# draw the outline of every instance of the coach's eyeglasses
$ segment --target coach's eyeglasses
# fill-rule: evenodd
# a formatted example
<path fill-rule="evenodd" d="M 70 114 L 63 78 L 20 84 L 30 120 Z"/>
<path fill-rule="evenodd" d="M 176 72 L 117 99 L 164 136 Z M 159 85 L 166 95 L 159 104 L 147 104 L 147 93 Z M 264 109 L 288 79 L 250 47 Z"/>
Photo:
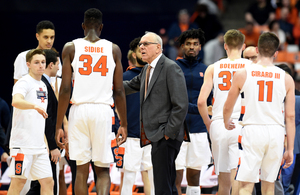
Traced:
<path fill-rule="evenodd" d="M 140 48 L 143 44 L 145 47 L 146 47 L 151 44 L 157 44 L 159 43 L 149 42 L 142 42 L 138 44 Z"/>
<path fill-rule="evenodd" d="M 257 59 L 257 56 L 245 56 L 244 58 L 249 60 L 254 61 Z"/>

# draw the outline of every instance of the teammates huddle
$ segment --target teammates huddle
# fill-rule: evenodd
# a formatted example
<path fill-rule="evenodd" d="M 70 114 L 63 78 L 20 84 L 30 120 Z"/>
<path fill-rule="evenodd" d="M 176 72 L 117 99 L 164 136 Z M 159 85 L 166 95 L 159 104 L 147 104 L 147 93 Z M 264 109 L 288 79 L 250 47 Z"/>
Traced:
<path fill-rule="evenodd" d="M 281 69 L 273 65 L 273 59 L 277 54 L 279 43 L 278 37 L 271 33 L 263 33 L 260 37 L 258 44 L 258 59 L 256 63 L 240 57 L 244 48 L 244 34 L 236 30 L 228 30 L 224 37 L 224 47 L 228 56 L 203 69 L 204 79 L 197 102 L 197 107 L 211 139 L 211 148 L 219 184 L 218 195 L 229 194 L 232 188 L 232 194 L 251 194 L 255 182 L 262 181 L 262 194 L 274 194 L 274 183 L 280 169 L 280 164 L 283 157 L 286 161 L 285 168 L 293 163 L 293 153 L 295 129 L 295 100 L 293 79 Z M 86 183 L 90 161 L 94 161 L 96 174 L 98 179 L 96 184 L 97 194 L 108 194 L 110 185 L 109 166 L 113 159 L 110 146 L 112 138 L 116 137 L 118 146 L 125 142 L 127 137 L 127 125 L 125 91 L 123 85 L 123 74 L 121 62 L 121 52 L 118 46 L 109 41 L 99 38 L 103 27 L 102 20 L 102 13 L 97 9 L 86 10 L 82 27 L 86 37 L 74 40 L 65 45 L 62 54 L 63 65 L 57 115 L 56 132 L 56 138 L 57 144 L 60 148 L 69 149 L 71 159 L 76 160 L 77 172 L 75 187 L 76 194 L 87 194 L 87 187 Z M 46 112 L 48 97 L 48 91 L 41 79 L 45 69 L 45 53 L 38 48 L 27 52 L 26 59 L 29 74 L 22 77 L 14 86 L 12 104 L 14 108 L 10 147 L 10 153 L 12 160 L 10 175 L 12 179 L 8 194 L 19 194 L 27 179 L 39 180 L 41 187 L 41 194 L 53 194 L 53 185 L 52 176 L 48 154 L 44 140 L 45 118 L 49 117 Z M 180 80 L 185 74 L 174 64 L 161 54 L 162 44 L 158 36 L 154 33 L 147 33 L 140 41 L 142 60 L 154 66 L 151 71 L 154 76 L 149 82 L 161 76 L 155 63 L 160 64 L 160 59 L 167 59 L 161 63 L 168 67 L 174 66 L 180 78 L 177 83 L 182 93 L 183 106 L 174 105 L 176 96 L 168 95 L 171 108 L 186 115 L 188 104 L 185 81 Z M 168 161 L 171 167 L 170 176 L 166 178 L 168 186 L 160 186 L 158 180 L 157 156 L 155 157 L 154 172 L 154 187 L 156 195 L 177 193 L 175 182 L 175 161 L 178 151 Z M 187 36 L 180 45 L 190 51 L 184 54 L 185 61 L 177 63 L 199 65 L 196 61 L 198 53 L 191 58 L 195 46 L 203 44 L 203 40 L 198 36 Z M 161 131 L 164 135 L 163 139 L 169 144 L 175 141 L 180 148 L 183 137 L 183 122 L 186 118 L 178 117 L 181 122 L 179 131 L 171 137 L 166 135 L 163 126 Z M 121 123 L 116 136 L 111 131 L 114 115 L 112 109 L 114 103 Z M 69 132 L 61 130 L 63 119 L 70 101 L 70 96 L 72 104 L 69 116 Z M 145 82 L 146 71 L 141 70 L 141 75 L 134 77 L 132 83 L 142 85 L 131 89 L 138 91 Z M 188 180 L 189 190 L 187 194 L 200 194 L 199 181 L 193 182 Z M 209 116 L 208 107 L 211 91 L 213 95 L 212 117 Z M 191 174 L 200 174 L 199 166 L 189 165 Z M 159 123 L 167 124 L 172 123 L 170 116 L 166 116 L 164 121 L 159 119 Z M 163 93 L 172 94 L 172 89 L 167 89 Z M 197 29 L 187 31 L 187 35 L 191 35 Z M 287 145 L 283 156 L 285 135 Z M 198 142 L 193 134 L 191 142 Z M 156 142 L 152 141 L 151 146 L 158 147 Z M 172 80 L 167 73 L 166 82 Z M 202 147 L 206 148 L 207 139 Z M 197 40 L 191 46 L 191 40 Z M 152 86 L 160 83 L 148 83 Z M 210 157 L 210 151 L 204 153 Z M 188 112 L 192 113 L 189 107 Z M 71 95 L 71 85 L 73 90 Z M 152 151 L 152 161 L 154 155 Z M 162 190 L 157 188 L 167 188 Z"/>

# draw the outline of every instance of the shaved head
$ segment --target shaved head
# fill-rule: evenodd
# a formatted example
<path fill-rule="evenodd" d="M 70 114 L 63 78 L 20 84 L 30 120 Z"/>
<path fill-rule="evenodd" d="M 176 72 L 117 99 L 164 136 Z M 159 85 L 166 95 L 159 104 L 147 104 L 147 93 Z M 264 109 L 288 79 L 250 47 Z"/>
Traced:
<path fill-rule="evenodd" d="M 243 52 L 243 58 L 245 58 L 250 60 L 254 62 L 255 63 L 257 62 L 257 58 L 258 54 L 256 50 L 256 47 L 252 46 L 248 46 Z"/>

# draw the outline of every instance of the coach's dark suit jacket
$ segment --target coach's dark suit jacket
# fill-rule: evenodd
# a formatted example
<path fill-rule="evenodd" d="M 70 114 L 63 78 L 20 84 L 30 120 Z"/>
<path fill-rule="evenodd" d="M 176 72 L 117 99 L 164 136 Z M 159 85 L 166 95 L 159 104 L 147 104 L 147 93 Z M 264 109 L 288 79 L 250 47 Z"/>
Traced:
<path fill-rule="evenodd" d="M 42 80 L 46 85 L 48 93 L 48 104 L 46 112 L 47 112 L 48 116 L 47 120 L 46 118 L 45 129 L 45 134 L 47 139 L 48 145 L 50 151 L 55 149 L 58 148 L 58 147 L 55 140 L 56 122 L 57 114 L 57 110 L 58 102 L 52 87 L 48 81 L 46 77 L 42 76 Z"/>
<path fill-rule="evenodd" d="M 147 65 L 142 69 L 141 73 L 130 81 L 123 81 L 126 94 L 130 94 L 140 90 L 140 119 L 147 137 L 152 142 L 156 142 L 163 138 L 165 134 L 173 140 L 183 141 L 184 134 L 183 125 L 188 109 L 188 98 L 184 75 L 180 67 L 173 61 L 162 54 L 155 68 L 149 84 L 147 93 L 144 99 L 146 70 L 149 65 Z"/>

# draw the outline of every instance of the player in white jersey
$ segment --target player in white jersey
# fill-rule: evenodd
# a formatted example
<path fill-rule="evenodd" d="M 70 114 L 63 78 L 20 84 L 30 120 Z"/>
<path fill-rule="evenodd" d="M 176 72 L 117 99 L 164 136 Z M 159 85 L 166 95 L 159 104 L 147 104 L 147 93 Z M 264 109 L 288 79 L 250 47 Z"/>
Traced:
<path fill-rule="evenodd" d="M 234 104 L 238 97 L 241 91 L 244 93 L 245 112 L 242 121 L 243 128 L 242 135 L 239 139 L 241 150 L 238 169 L 236 178 L 239 182 L 239 194 L 251 194 L 252 192 L 254 183 L 259 181 L 259 172 L 261 172 L 261 186 L 262 194 L 274 194 L 274 182 L 278 174 L 282 158 L 284 143 L 285 130 L 284 126 L 286 127 L 287 147 L 283 157 L 286 161 L 284 168 L 289 167 L 293 161 L 293 154 L 295 130 L 295 107 L 294 82 L 292 77 L 279 68 L 273 65 L 273 59 L 276 57 L 279 44 L 279 39 L 275 34 L 267 32 L 261 35 L 258 42 L 258 52 L 259 54 L 257 63 L 237 72 L 233 78 L 232 85 L 225 103 L 223 112 L 225 127 L 229 130 L 234 128 L 235 124 L 231 119 Z"/>
<path fill-rule="evenodd" d="M 21 191 L 27 179 L 39 180 L 41 187 L 41 194 L 53 194 L 53 185 L 52 172 L 44 138 L 45 120 L 48 116 L 45 110 L 46 110 L 48 101 L 47 89 L 45 84 L 41 80 L 46 65 L 45 54 L 42 50 L 35 49 L 28 52 L 26 56 L 27 65 L 29 69 L 29 74 L 20 79 L 14 86 L 12 96 L 13 94 L 12 106 L 14 107 L 10 145 L 10 154 L 12 158 L 9 175 L 11 178 L 11 183 L 7 194 L 19 194 Z"/>
<path fill-rule="evenodd" d="M 123 73 L 121 61 L 121 52 L 118 46 L 109 41 L 99 38 L 103 27 L 102 20 L 102 13 L 97 9 L 93 8 L 85 11 L 82 27 L 84 31 L 85 37 L 68 43 L 64 46 L 62 56 L 63 60 L 62 81 L 59 98 L 56 132 L 56 141 L 61 148 L 65 148 L 65 143 L 69 142 L 70 159 L 76 160 L 77 170 L 75 185 L 75 193 L 80 195 L 87 194 L 87 180 L 89 172 L 89 162 L 92 160 L 95 166 L 95 171 L 98 179 L 96 184 L 97 194 L 108 194 L 110 189 L 109 167 L 113 160 L 111 148 L 111 140 L 115 137 L 112 133 L 112 122 L 113 112 L 111 107 L 115 101 L 115 105 L 118 112 L 121 123 L 116 138 L 119 145 L 126 141 L 127 133 L 126 102 L 123 84 Z M 69 116 L 69 137 L 61 129 L 63 118 L 69 104 L 71 92 L 71 84 L 73 74 L 73 83 L 72 104 Z M 123 137 L 119 138 L 120 134 Z"/>
<path fill-rule="evenodd" d="M 233 75 L 236 71 L 243 68 L 252 63 L 251 61 L 241 58 L 242 51 L 245 47 L 244 41 L 245 37 L 239 30 L 228 30 L 224 36 L 224 47 L 228 57 L 216 62 L 208 67 L 205 73 L 204 80 L 198 99 L 198 109 L 209 132 L 212 144 L 212 151 L 214 160 L 215 170 L 218 177 L 219 186 L 218 193 L 219 195 L 230 194 L 230 190 L 232 186 L 232 194 L 237 194 L 238 189 L 237 182 L 234 181 L 234 177 L 238 161 L 238 138 L 241 127 L 237 127 L 235 130 L 230 132 L 225 129 L 223 122 L 223 107 L 230 88 Z M 208 97 L 213 88 L 213 100 L 212 117 L 210 120 L 208 113 L 206 100 Z M 239 102 L 236 103 L 234 114 L 234 120 L 238 121 L 241 111 L 241 106 Z"/>
<path fill-rule="evenodd" d="M 54 25 L 51 21 L 43 20 L 38 23 L 36 27 L 36 37 L 38 41 L 38 45 L 36 49 L 51 49 L 53 45 L 55 37 L 55 29 Z M 31 50 L 27 50 L 20 53 L 15 60 L 14 65 L 14 83 L 25 75 L 28 74 L 28 68 L 26 64 L 26 54 Z M 59 70 L 57 73 L 58 76 L 61 76 L 61 63 L 59 63 Z M 51 77 L 51 82 L 54 86 L 55 81 L 55 77 Z"/>

